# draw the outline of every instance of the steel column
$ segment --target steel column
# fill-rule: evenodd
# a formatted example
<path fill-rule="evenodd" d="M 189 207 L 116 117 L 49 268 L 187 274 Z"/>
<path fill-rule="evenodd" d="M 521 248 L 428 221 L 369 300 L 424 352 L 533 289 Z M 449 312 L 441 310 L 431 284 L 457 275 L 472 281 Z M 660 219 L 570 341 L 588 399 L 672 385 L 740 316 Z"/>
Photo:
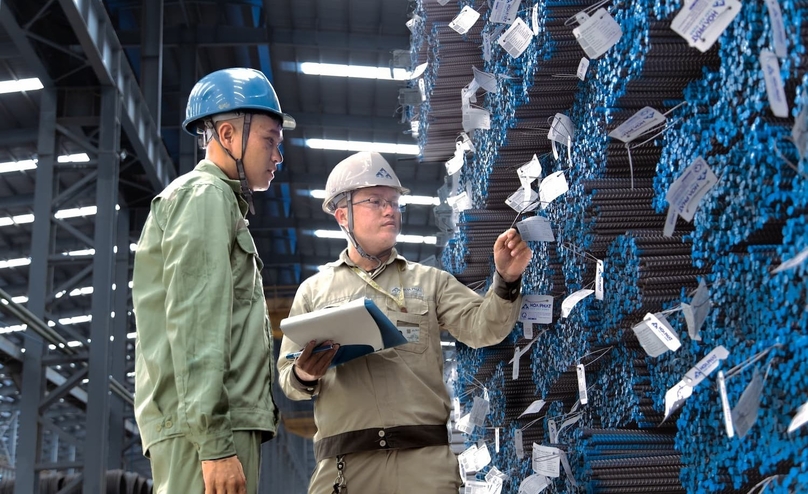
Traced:
<path fill-rule="evenodd" d="M 38 144 L 38 161 L 36 175 L 34 210 L 35 220 L 32 229 L 31 252 L 31 264 L 29 268 L 28 310 L 41 319 L 45 312 L 45 302 L 51 281 L 51 274 L 48 260 L 51 248 L 51 205 L 54 189 L 54 166 L 56 150 L 56 129 L 57 93 L 52 87 L 41 90 Z M 42 436 L 39 420 L 39 404 L 45 388 L 45 376 L 42 360 L 45 347 L 42 338 L 34 332 L 29 332 L 23 357 L 23 371 L 20 402 L 19 436 L 27 439 L 18 443 L 15 487 L 14 494 L 28 494 L 39 491 L 39 477 L 36 466 L 40 459 Z"/>
<path fill-rule="evenodd" d="M 162 76 L 163 54 L 163 0 L 145 0 L 142 4 L 141 31 L 141 62 L 140 85 L 157 129 L 161 127 Z"/>
<path fill-rule="evenodd" d="M 129 210 L 123 207 L 118 213 L 117 226 L 117 252 L 115 256 L 115 287 L 113 304 L 115 316 L 112 322 L 112 333 L 114 338 L 111 344 L 111 376 L 121 382 L 126 382 L 126 362 L 127 334 L 129 325 L 128 304 L 129 287 L 128 289 L 130 252 L 129 245 Z M 109 456 L 108 469 L 120 469 L 123 464 L 123 449 L 125 441 L 124 415 L 125 409 L 125 404 L 123 400 L 117 397 L 111 400 L 110 412 Z"/>
<path fill-rule="evenodd" d="M 110 409 L 109 384 L 110 368 L 109 357 L 112 302 L 111 287 L 113 280 L 113 253 L 116 242 L 115 236 L 116 214 L 115 208 L 118 195 L 120 132 L 119 111 L 121 104 L 117 90 L 112 86 L 103 86 L 101 100 L 101 122 L 99 138 L 99 152 L 98 181 L 96 189 L 97 207 L 94 242 L 96 252 L 94 257 L 92 306 L 91 343 L 89 350 L 89 376 L 84 457 L 84 477 L 83 494 L 95 494 L 104 491 L 108 458 Z"/>
<path fill-rule="evenodd" d="M 180 110 L 180 115 L 178 115 L 178 120 L 181 124 L 185 118 L 185 109 L 188 97 L 196 81 L 197 59 L 197 49 L 196 45 L 188 44 L 182 44 L 180 51 L 180 95 L 181 99 Z M 183 174 L 192 170 L 197 162 L 197 156 L 198 146 L 195 138 L 188 135 L 180 127 L 179 134 L 179 144 L 180 148 L 179 163 L 179 174 Z"/>

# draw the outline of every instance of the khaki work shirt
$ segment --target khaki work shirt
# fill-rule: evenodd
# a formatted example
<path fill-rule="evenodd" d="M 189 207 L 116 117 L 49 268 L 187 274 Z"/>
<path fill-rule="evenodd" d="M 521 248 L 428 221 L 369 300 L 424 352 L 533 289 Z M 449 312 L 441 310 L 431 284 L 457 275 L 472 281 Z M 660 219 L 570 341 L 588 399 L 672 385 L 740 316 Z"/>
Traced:
<path fill-rule="evenodd" d="M 272 344 L 260 271 L 262 266 L 245 219 L 247 204 L 241 196 L 239 182 L 228 178 L 213 162 L 203 160 L 189 173 L 178 178 L 154 199 L 136 251 L 133 278 L 133 299 L 137 326 L 135 376 L 135 415 L 141 434 L 144 453 L 157 441 L 184 435 L 195 446 L 202 461 L 235 455 L 232 432 L 238 430 L 264 431 L 267 438 L 275 433 L 277 421 L 277 411 L 270 392 L 274 371 Z"/>
<path fill-rule="evenodd" d="M 440 330 L 445 329 L 468 346 L 477 347 L 497 344 L 509 334 L 517 320 L 520 297 L 517 284 L 510 294 L 505 290 L 504 282 L 496 275 L 494 287 L 483 297 L 463 285 L 447 272 L 409 261 L 393 252 L 389 261 L 375 272 L 373 278 L 378 285 L 394 295 L 403 290 L 407 312 L 402 312 L 393 300 L 364 281 L 352 269 L 353 263 L 344 250 L 338 261 L 329 264 L 322 271 L 303 282 L 296 295 L 290 312 L 292 316 L 344 303 L 362 297 L 370 298 L 407 335 L 409 343 L 368 355 L 329 369 L 315 387 L 307 388 L 293 374 L 293 363 L 283 358 L 279 359 L 279 382 L 285 394 L 292 400 L 305 400 L 317 396 L 314 410 L 317 429 L 315 441 L 349 431 L 411 425 L 440 425 L 448 422 L 451 403 L 443 378 L 443 356 L 440 340 Z M 281 349 L 281 356 L 301 349 L 284 336 Z"/>

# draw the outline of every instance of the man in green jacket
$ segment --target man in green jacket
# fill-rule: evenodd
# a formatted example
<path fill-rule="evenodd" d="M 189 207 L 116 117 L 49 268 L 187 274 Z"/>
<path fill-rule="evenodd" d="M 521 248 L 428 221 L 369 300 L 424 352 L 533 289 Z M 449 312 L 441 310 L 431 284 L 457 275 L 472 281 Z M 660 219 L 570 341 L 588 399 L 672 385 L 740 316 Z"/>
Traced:
<path fill-rule="evenodd" d="M 183 128 L 198 137 L 207 154 L 194 170 L 176 179 L 154 199 L 136 251 L 133 279 L 133 298 L 137 325 L 135 411 L 145 454 L 151 460 L 155 494 L 255 494 L 257 490 L 261 443 L 275 435 L 278 413 L 270 392 L 274 376 L 272 342 L 260 273 L 262 266 L 245 218 L 248 210 L 253 210 L 252 192 L 267 189 L 282 158 L 279 148 L 285 129 L 294 129 L 294 120 L 282 112 L 275 91 L 265 75 L 253 69 L 235 68 L 214 72 L 201 79 L 190 93 Z"/>

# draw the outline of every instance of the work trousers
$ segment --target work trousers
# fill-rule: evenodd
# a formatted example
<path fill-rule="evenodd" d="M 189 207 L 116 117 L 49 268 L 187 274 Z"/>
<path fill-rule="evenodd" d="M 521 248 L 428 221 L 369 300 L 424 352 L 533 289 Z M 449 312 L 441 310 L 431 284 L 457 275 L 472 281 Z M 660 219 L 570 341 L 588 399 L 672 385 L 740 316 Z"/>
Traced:
<path fill-rule="evenodd" d="M 201 467 L 201 463 L 196 449 L 190 441 L 183 437 L 178 437 L 161 441 L 153 445 L 149 451 L 154 484 L 153 489 L 153 494 L 204 494 L 205 490 Z M 247 483 L 247 494 L 257 494 L 261 460 L 261 443 L 262 433 L 258 431 L 233 431 L 233 439 L 237 455 L 242 465 Z"/>
<path fill-rule="evenodd" d="M 457 458 L 447 445 L 413 449 L 387 450 L 348 454 L 344 458 L 344 474 L 346 487 L 342 492 L 346 494 L 457 494 L 461 483 Z M 331 494 L 337 474 L 336 462 L 333 457 L 321 461 L 317 464 L 309 486 L 309 494 Z"/>

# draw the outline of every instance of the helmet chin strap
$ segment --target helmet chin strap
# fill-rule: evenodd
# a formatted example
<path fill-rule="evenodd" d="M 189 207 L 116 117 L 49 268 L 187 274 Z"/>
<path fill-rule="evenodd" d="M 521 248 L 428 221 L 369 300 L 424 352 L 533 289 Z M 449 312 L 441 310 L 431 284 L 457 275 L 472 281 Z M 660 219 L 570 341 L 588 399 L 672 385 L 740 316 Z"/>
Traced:
<path fill-rule="evenodd" d="M 349 240 L 361 257 L 362 257 L 376 263 L 376 265 L 373 269 L 378 269 L 383 263 L 380 258 L 369 254 L 363 249 L 357 240 L 353 232 L 353 215 L 352 192 L 348 192 L 346 197 L 347 199 L 347 204 L 348 224 L 347 228 L 341 225 L 339 226 L 345 233 Z"/>
<path fill-rule="evenodd" d="M 213 125 L 213 137 L 225 151 L 231 159 L 235 161 L 241 189 L 241 194 L 247 202 L 249 206 L 249 210 L 251 214 L 255 215 L 255 211 L 253 199 L 253 192 L 250 188 L 246 178 L 246 175 L 243 163 L 243 158 L 245 154 L 251 125 L 251 113 L 245 113 L 243 117 L 242 142 L 242 149 L 241 158 L 236 159 L 230 151 L 222 145 L 215 123 Z"/>

